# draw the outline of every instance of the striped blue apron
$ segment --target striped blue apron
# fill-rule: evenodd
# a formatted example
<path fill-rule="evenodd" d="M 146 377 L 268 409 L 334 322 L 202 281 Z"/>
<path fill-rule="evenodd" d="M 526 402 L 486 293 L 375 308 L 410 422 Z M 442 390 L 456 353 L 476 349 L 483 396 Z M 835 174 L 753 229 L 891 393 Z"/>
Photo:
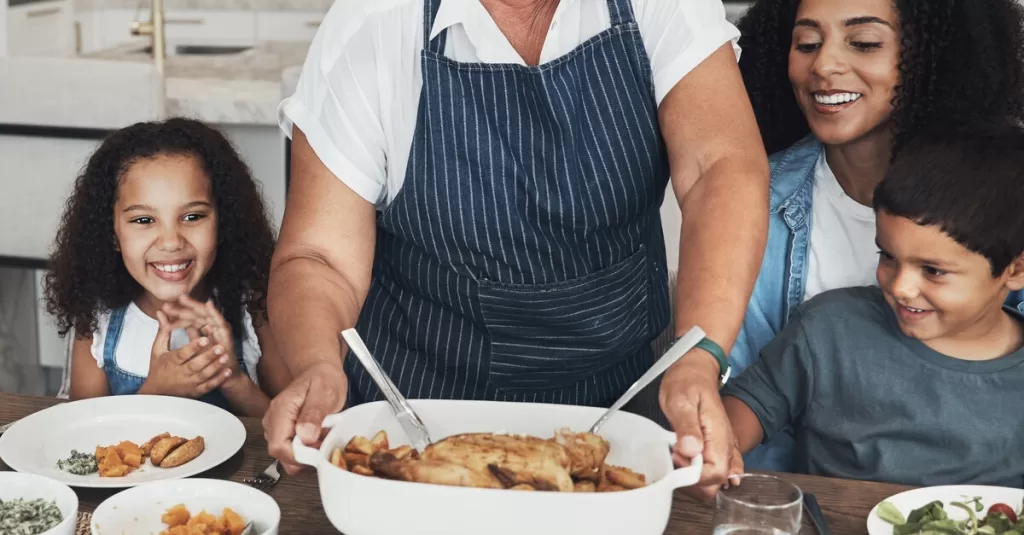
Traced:
<path fill-rule="evenodd" d="M 653 363 L 649 342 L 667 325 L 669 313 L 665 249 L 659 211 L 669 176 L 666 148 L 660 134 L 651 70 L 629 0 L 607 0 L 612 26 L 562 57 L 541 66 L 459 63 L 444 56 L 447 29 L 431 40 L 430 30 L 441 0 L 424 0 L 423 85 L 407 174 L 400 193 L 380 215 L 372 284 L 355 329 L 406 397 L 525 401 L 608 406 Z M 378 388 L 351 354 L 344 363 L 350 380 L 350 405 L 382 398 Z"/>
<path fill-rule="evenodd" d="M 112 310 L 104 342 L 103 357 L 104 363 L 103 367 L 108 383 L 111 395 L 132 395 L 136 394 L 145 381 L 145 377 L 126 371 L 119 366 L 116 361 L 116 351 L 123 329 L 126 306 Z M 218 390 L 213 390 L 198 399 L 229 411 L 232 410 L 226 397 Z M 242 335 L 235 335 L 235 344 L 236 357 L 244 374 L 249 372 L 243 357 Z"/>

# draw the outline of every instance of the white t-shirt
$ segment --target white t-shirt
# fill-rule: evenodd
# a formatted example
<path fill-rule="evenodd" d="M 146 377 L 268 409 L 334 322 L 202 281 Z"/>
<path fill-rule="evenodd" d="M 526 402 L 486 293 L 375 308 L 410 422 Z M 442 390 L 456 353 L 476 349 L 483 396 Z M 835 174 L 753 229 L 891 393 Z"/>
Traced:
<path fill-rule="evenodd" d="M 132 302 L 126 309 L 123 326 L 114 357 L 117 366 L 126 372 L 143 377 L 148 376 L 152 348 L 159 328 L 159 322 L 147 315 Z M 246 331 L 242 344 L 244 361 L 250 378 L 258 385 L 256 366 L 262 354 L 249 313 L 243 311 L 243 324 Z M 104 348 L 110 316 L 109 311 L 98 315 L 97 328 L 93 335 L 91 352 L 99 367 L 104 367 Z M 188 341 L 186 335 L 182 341 L 183 331 L 172 334 L 171 348 L 179 347 Z"/>
<path fill-rule="evenodd" d="M 831 289 L 876 284 L 876 270 L 878 258 L 878 251 L 875 241 L 875 214 L 872 208 L 859 203 L 846 194 L 828 165 L 823 150 L 816 164 L 814 175 L 807 275 L 804 300 Z"/>
<path fill-rule="evenodd" d="M 423 29 L 423 0 L 336 0 L 323 20 L 309 51 L 294 95 L 282 101 L 279 111 L 280 128 L 290 137 L 293 123 L 304 132 L 313 150 L 330 171 L 363 198 L 381 208 L 393 200 L 403 184 L 415 126 L 422 83 L 420 58 Z M 631 0 L 652 69 L 657 103 L 690 71 L 726 42 L 731 42 L 738 58 L 738 30 L 726 20 L 722 0 Z M 431 31 L 432 37 L 448 28 L 445 55 L 453 60 L 470 63 L 525 65 L 479 0 L 442 0 Z M 561 57 L 611 26 L 607 0 L 560 0 L 540 55 L 541 65 Z"/>

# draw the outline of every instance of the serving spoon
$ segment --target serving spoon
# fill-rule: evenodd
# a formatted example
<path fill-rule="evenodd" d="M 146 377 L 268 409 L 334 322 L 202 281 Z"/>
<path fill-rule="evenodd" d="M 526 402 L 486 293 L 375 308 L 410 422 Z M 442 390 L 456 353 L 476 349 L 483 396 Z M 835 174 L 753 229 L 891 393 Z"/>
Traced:
<path fill-rule="evenodd" d="M 631 386 L 625 392 L 590 428 L 590 433 L 597 434 L 599 429 L 605 424 L 612 415 L 618 411 L 655 379 L 663 373 L 684 355 L 699 344 L 705 337 L 705 332 L 696 325 L 675 341 L 669 348 L 652 366 L 649 370 L 645 373 Z"/>

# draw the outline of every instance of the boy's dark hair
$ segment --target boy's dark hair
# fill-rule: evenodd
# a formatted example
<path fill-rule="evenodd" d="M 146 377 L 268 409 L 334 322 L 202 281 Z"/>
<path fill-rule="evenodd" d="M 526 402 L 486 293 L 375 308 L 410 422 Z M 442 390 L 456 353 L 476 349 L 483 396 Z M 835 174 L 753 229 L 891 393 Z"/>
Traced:
<path fill-rule="evenodd" d="M 115 245 L 113 211 L 119 184 L 124 173 L 134 162 L 160 155 L 190 155 L 199 160 L 211 182 L 211 191 L 218 217 L 216 259 L 205 279 L 211 290 L 215 290 L 219 307 L 236 335 L 243 335 L 242 306 L 248 309 L 255 323 L 265 316 L 270 263 L 274 245 L 274 238 L 260 191 L 249 170 L 228 140 L 218 131 L 198 121 L 174 117 L 164 122 L 143 122 L 126 127 L 108 136 L 92 156 L 75 182 L 73 192 L 66 203 L 55 241 L 50 269 L 45 278 L 46 309 L 55 317 L 62 337 L 73 327 L 78 338 L 91 336 L 97 327 L 97 312 L 124 307 L 141 294 L 142 288 L 128 272 Z"/>
<path fill-rule="evenodd" d="M 875 190 L 873 203 L 875 209 L 912 220 L 921 225 L 934 225 L 966 248 L 989 259 L 993 276 L 998 276 L 1024 252 L 1024 211 L 1021 206 L 1024 201 L 1024 130 L 1010 121 L 980 122 L 964 127 L 929 132 L 913 138 L 891 165 L 885 177 Z"/>
<path fill-rule="evenodd" d="M 1024 120 L 1024 8 L 1014 0 L 893 0 L 900 26 L 899 84 L 895 91 L 892 119 L 894 156 L 912 134 L 934 126 L 964 124 L 977 117 L 1008 115 Z M 739 64 L 767 152 L 771 154 L 788 147 L 810 133 L 807 122 L 797 104 L 788 75 L 788 60 L 796 14 L 801 0 L 757 0 L 738 23 L 743 51 Z"/>

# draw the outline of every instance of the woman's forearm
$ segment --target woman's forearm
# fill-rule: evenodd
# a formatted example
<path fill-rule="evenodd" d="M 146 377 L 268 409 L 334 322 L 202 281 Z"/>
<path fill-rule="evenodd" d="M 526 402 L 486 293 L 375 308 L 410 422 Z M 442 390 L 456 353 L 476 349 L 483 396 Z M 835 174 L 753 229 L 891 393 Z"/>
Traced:
<path fill-rule="evenodd" d="M 767 237 L 768 217 L 768 163 L 744 158 L 725 159 L 710 167 L 688 192 L 680 206 L 682 214 L 676 302 L 675 332 L 681 334 L 695 325 L 700 326 L 710 338 L 729 351 L 738 334 L 762 260 Z"/>
<path fill-rule="evenodd" d="M 343 361 L 341 344 L 338 336 L 341 331 L 354 326 L 358 317 L 364 296 L 359 296 L 338 272 L 321 260 L 310 257 L 294 257 L 282 261 L 274 267 L 271 273 L 268 301 L 268 310 L 278 352 L 295 378 L 313 364 L 326 363 L 341 367 Z"/>

